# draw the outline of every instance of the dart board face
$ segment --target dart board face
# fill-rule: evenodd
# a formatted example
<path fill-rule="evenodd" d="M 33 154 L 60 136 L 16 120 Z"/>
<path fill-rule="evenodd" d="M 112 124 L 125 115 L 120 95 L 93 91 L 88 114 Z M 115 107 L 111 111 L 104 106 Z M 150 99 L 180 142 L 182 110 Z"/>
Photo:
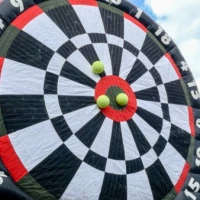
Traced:
<path fill-rule="evenodd" d="M 187 65 L 171 38 L 165 33 L 163 29 L 146 16 L 142 11 L 125 1 L 100 2 L 92 0 L 66 0 L 55 1 L 51 0 L 32 6 L 17 17 L 5 30 L 0 38 L 0 67 L 1 71 L 0 86 L 1 123 L 0 154 L 2 161 L 12 178 L 21 189 L 33 199 L 90 200 L 96 199 L 125 200 L 153 200 L 196 199 L 199 194 L 194 194 L 200 186 L 197 182 L 200 163 L 200 151 L 197 142 L 200 125 L 199 94 Z M 106 95 L 110 101 L 109 107 L 101 108 L 95 103 L 100 95 Z M 93 73 L 92 66 L 95 61 L 101 61 L 104 65 L 104 71 L 99 74 Z M 116 96 L 121 93 L 127 94 L 128 104 L 121 106 L 116 103 Z"/>

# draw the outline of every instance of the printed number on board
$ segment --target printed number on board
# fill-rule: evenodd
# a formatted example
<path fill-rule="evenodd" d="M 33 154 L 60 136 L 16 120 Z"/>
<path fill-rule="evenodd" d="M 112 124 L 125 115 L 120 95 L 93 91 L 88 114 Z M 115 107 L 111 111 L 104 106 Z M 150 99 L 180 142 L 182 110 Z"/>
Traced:
<path fill-rule="evenodd" d="M 137 12 L 135 16 L 138 20 L 141 16 L 143 12 L 140 8 L 137 8 Z"/>
<path fill-rule="evenodd" d="M 196 196 L 186 189 L 184 192 L 186 196 L 191 198 L 192 200 L 196 200 L 198 198 Z"/>
<path fill-rule="evenodd" d="M 196 124 L 197 127 L 200 128 L 200 119 L 197 119 Z"/>
<path fill-rule="evenodd" d="M 20 12 L 24 11 L 24 5 L 22 1 L 23 0 L 10 0 L 11 4 L 15 7 L 20 9 Z"/>
<path fill-rule="evenodd" d="M 0 171 L 0 186 L 3 182 L 3 177 L 8 177 L 3 173 L 5 172 Z"/>
<path fill-rule="evenodd" d="M 111 4 L 112 3 L 116 5 L 120 5 L 122 1 L 123 0 L 109 0 Z"/>
<path fill-rule="evenodd" d="M 199 168 L 200 166 L 200 148 L 198 148 L 196 152 L 197 158 L 195 161 L 195 163 Z"/>
<path fill-rule="evenodd" d="M 196 90 L 192 90 L 191 93 L 192 97 L 197 100 L 198 99 L 200 99 L 200 93 Z M 188 83 L 188 87 L 192 88 L 190 87 L 196 87 L 196 82 L 193 80 L 192 82 Z"/>
<path fill-rule="evenodd" d="M 0 29 L 4 29 L 5 25 L 2 19 L 0 19 Z"/>
<path fill-rule="evenodd" d="M 194 192 L 199 192 L 200 188 L 200 184 L 196 181 L 195 180 L 192 176 L 188 184 L 188 185 L 192 190 Z M 186 196 L 191 198 L 192 200 L 196 200 L 197 198 L 195 195 L 186 189 L 184 192 Z"/>
<path fill-rule="evenodd" d="M 183 71 L 188 71 L 189 69 L 189 68 L 188 64 L 184 61 L 181 62 L 182 67 L 181 67 Z"/>
<path fill-rule="evenodd" d="M 161 42 L 166 45 L 169 45 L 172 40 L 166 32 L 161 38 Z M 160 36 L 164 31 L 161 27 L 158 27 L 158 29 L 155 33 L 156 36 Z"/>

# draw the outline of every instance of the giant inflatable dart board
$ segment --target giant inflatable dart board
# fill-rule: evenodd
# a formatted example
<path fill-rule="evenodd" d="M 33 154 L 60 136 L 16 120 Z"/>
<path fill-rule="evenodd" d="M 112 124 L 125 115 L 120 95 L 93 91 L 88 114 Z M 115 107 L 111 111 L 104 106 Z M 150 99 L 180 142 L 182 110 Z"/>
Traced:
<path fill-rule="evenodd" d="M 0 0 L 0 104 L 1 108 L 0 127 L 0 199 L 67 200 L 199 200 L 200 197 L 200 95 L 187 64 L 173 41 L 161 27 L 150 19 L 144 12 L 127 1 L 115 0 L 106 1 L 84 0 L 51 0 L 47 1 L 37 0 Z M 104 67 L 104 72 L 97 74 L 93 73 L 92 66 L 98 60 Z M 101 94 L 108 98 L 110 104 L 101 109 L 97 102 Z M 124 94 L 128 101 L 122 106 L 115 101 L 118 94 Z"/>

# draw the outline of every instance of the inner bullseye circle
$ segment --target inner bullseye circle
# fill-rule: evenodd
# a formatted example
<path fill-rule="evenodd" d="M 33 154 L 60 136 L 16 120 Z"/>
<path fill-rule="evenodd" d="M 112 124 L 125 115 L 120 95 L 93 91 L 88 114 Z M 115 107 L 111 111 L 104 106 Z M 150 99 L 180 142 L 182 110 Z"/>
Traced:
<path fill-rule="evenodd" d="M 121 103 L 120 105 L 120 101 L 117 101 L 117 99 L 118 95 L 122 94 L 126 94 L 125 93 L 120 87 L 116 86 L 112 86 L 108 88 L 106 92 L 106 94 L 110 100 L 110 106 L 111 106 L 115 109 L 119 110 L 123 110 L 126 106 L 126 104 L 122 105 Z"/>
<path fill-rule="evenodd" d="M 102 95 L 106 96 L 109 100 L 109 104 L 105 107 L 102 108 L 100 105 L 99 107 L 104 115 L 117 122 L 126 121 L 132 118 L 137 109 L 137 104 L 136 97 L 133 91 L 130 86 L 126 81 L 119 77 L 114 75 L 112 76 L 106 76 L 100 79 L 95 88 L 95 97 L 98 106 L 98 103 L 99 97 L 103 96 Z"/>

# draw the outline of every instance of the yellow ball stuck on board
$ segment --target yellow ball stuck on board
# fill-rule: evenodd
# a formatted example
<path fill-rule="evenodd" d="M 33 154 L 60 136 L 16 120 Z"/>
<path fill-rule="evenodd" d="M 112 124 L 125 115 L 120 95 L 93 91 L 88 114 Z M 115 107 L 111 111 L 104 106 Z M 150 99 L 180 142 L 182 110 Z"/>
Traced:
<path fill-rule="evenodd" d="M 102 95 L 98 97 L 97 100 L 97 105 L 101 108 L 107 108 L 105 107 L 109 106 L 110 102 L 109 98 L 105 95 Z"/>
<path fill-rule="evenodd" d="M 104 70 L 104 63 L 103 63 L 100 61 L 95 61 L 92 65 L 93 72 L 96 74 L 99 74 L 103 72 Z"/>
<path fill-rule="evenodd" d="M 118 94 L 116 98 L 116 102 L 121 106 L 123 106 L 127 105 L 128 101 L 128 97 L 125 93 L 122 93 Z"/>

